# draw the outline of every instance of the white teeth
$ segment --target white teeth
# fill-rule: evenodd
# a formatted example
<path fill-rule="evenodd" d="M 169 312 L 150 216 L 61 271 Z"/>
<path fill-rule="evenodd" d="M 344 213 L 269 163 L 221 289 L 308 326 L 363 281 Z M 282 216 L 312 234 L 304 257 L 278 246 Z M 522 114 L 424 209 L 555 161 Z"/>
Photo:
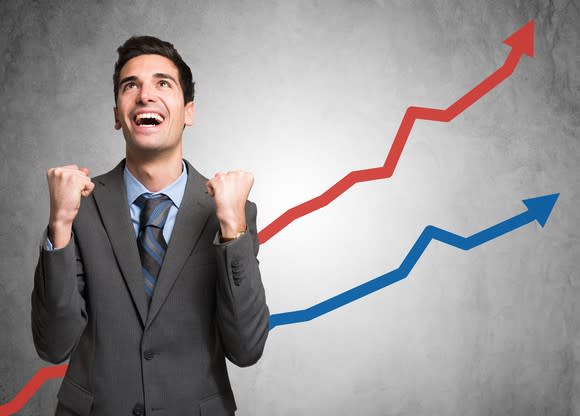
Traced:
<path fill-rule="evenodd" d="M 135 118 L 136 121 L 139 120 L 146 118 L 151 118 L 156 119 L 159 123 L 163 122 L 164 119 L 163 118 L 160 114 L 154 113 L 140 113 L 142 114 L 138 114 Z"/>

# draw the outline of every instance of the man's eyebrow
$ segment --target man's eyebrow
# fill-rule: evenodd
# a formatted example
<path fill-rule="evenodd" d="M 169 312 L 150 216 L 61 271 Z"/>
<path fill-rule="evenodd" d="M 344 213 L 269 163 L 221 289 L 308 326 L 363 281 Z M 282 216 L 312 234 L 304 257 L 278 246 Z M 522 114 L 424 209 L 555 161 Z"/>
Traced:
<path fill-rule="evenodd" d="M 119 81 L 119 85 L 121 85 L 126 82 L 131 81 L 136 81 L 137 79 L 137 77 L 135 76 L 129 76 L 124 78 Z"/>
<path fill-rule="evenodd" d="M 153 77 L 157 79 L 169 79 L 175 83 L 176 84 L 178 84 L 176 80 L 171 75 L 164 73 L 156 73 L 152 75 L 154 76 Z M 128 76 L 124 78 L 119 81 L 119 86 L 127 82 L 132 81 L 137 81 L 138 77 L 134 75 L 130 76 Z"/>
<path fill-rule="evenodd" d="M 156 73 L 152 76 L 155 78 L 160 79 L 168 79 L 172 80 L 176 85 L 177 83 L 177 82 L 171 75 L 163 73 Z"/>

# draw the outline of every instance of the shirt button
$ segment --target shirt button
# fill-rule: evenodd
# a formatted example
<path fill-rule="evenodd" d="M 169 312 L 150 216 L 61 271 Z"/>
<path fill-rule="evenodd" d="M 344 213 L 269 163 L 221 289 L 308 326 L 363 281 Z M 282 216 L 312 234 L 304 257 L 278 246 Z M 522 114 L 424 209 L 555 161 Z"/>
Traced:
<path fill-rule="evenodd" d="M 155 354 L 154 352 L 150 351 L 146 351 L 144 354 L 144 358 L 147 360 L 152 360 L 154 358 Z"/>
<path fill-rule="evenodd" d="M 144 407 L 143 405 L 138 403 L 138 404 L 135 405 L 132 412 L 134 416 L 143 416 L 144 414 Z"/>

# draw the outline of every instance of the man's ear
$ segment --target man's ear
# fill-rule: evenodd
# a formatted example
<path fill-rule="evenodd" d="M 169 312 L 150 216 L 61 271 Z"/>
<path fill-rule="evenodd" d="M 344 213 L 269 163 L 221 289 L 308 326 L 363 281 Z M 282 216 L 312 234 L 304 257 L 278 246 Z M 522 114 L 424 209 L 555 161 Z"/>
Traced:
<path fill-rule="evenodd" d="M 190 126 L 193 124 L 194 108 L 194 103 L 195 102 L 191 101 L 185 105 L 185 118 L 184 122 L 186 126 Z"/>
<path fill-rule="evenodd" d="M 117 130 L 121 129 L 122 126 L 120 121 L 117 107 L 115 106 L 114 108 L 113 106 L 115 125 L 114 123 L 114 128 Z"/>

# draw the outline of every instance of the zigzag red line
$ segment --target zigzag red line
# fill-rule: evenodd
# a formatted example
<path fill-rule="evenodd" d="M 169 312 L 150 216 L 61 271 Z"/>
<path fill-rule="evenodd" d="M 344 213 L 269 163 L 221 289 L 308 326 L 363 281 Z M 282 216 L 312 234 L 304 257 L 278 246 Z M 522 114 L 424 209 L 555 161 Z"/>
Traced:
<path fill-rule="evenodd" d="M 68 366 L 66 365 L 59 365 L 40 369 L 17 395 L 13 400 L 4 405 L 0 406 L 0 416 L 6 416 L 14 414 L 22 408 L 34 395 L 37 391 L 47 380 L 64 377 Z"/>
<path fill-rule="evenodd" d="M 383 166 L 379 167 L 355 171 L 349 173 L 321 195 L 292 208 L 288 210 L 258 233 L 260 244 L 263 244 L 295 220 L 326 206 L 356 183 L 387 178 L 391 177 L 394 171 L 415 121 L 419 119 L 444 122 L 449 122 L 513 73 L 522 55 L 530 52 L 525 50 L 533 40 L 533 19 L 515 34 L 522 33 L 517 44 L 512 49 L 502 66 L 471 90 L 451 105 L 446 110 L 421 107 L 409 107 L 406 111 Z"/>

